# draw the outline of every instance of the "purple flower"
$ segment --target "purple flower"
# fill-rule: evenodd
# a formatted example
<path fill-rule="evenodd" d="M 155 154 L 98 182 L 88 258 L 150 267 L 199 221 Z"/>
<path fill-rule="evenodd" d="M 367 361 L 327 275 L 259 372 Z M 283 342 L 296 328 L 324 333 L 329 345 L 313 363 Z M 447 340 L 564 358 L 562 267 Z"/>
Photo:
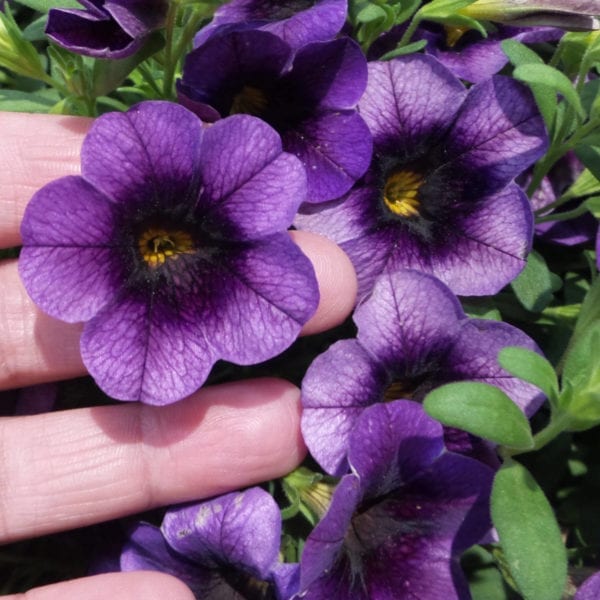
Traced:
<path fill-rule="evenodd" d="M 201 600 L 244 599 L 287 599 L 297 590 L 298 576 L 297 565 L 278 563 L 281 531 L 281 518 L 279 508 L 271 496 L 259 487 L 231 493 L 206 502 L 169 510 L 166 514 L 160 529 L 145 523 L 137 525 L 121 555 L 121 571 L 154 570 L 172 574 L 186 583 Z"/>
<path fill-rule="evenodd" d="M 302 160 L 307 172 L 309 202 L 319 202 L 336 198 L 346 192 L 367 169 L 371 158 L 372 142 L 368 127 L 354 109 L 366 86 L 367 76 L 366 60 L 357 44 L 347 37 L 329 42 L 308 44 L 294 55 L 290 46 L 272 33 L 254 30 L 226 31 L 212 38 L 186 57 L 182 81 L 178 85 L 181 101 L 206 120 L 213 120 L 235 113 L 248 113 L 259 117 L 273 126 L 281 134 L 284 149 L 295 154 Z"/>
<path fill-rule="evenodd" d="M 164 404 L 180 399 L 200 387 L 217 358 L 247 365 L 265 360 L 289 347 L 318 304 L 318 289 L 312 265 L 290 238 L 286 230 L 305 195 L 305 173 L 297 158 L 282 151 L 278 133 L 253 116 L 238 115 L 204 128 L 195 115 L 177 104 L 150 101 L 135 106 L 126 113 L 111 113 L 98 118 L 84 142 L 82 152 L 82 176 L 64 177 L 37 191 L 26 210 L 21 231 L 24 246 L 19 261 L 20 274 L 31 297 L 47 313 L 68 322 L 86 321 L 81 340 L 82 360 L 103 389 L 114 398 Z"/>
<path fill-rule="evenodd" d="M 45 32 L 49 38 L 61 46 L 73 52 L 89 56 L 115 59 L 129 56 L 138 50 L 147 35 L 153 30 L 162 26 L 166 15 L 168 2 L 164 0 L 79 0 L 86 9 L 50 9 Z"/>
<path fill-rule="evenodd" d="M 397 399 L 413 399 L 420 402 L 429 391 L 448 382 L 466 380 L 478 381 L 495 385 L 507 393 L 526 414 L 531 415 L 544 400 L 537 388 L 511 376 L 499 366 L 497 359 L 498 352 L 505 346 L 520 346 L 535 350 L 535 343 L 521 331 L 505 323 L 467 318 L 456 298 L 441 282 L 430 276 L 414 271 L 400 271 L 380 277 L 370 297 L 355 309 L 354 320 L 358 329 L 357 338 L 338 341 L 313 361 L 302 382 L 302 432 L 310 452 L 327 472 L 339 476 L 347 471 L 346 457 L 350 436 L 360 415 L 371 405 Z M 463 441 L 451 433 L 450 441 L 454 447 L 462 448 Z"/>
<path fill-rule="evenodd" d="M 353 472 L 343 477 L 335 491 L 328 511 L 307 539 L 302 556 L 300 570 L 300 598 L 307 600 L 456 600 L 468 598 L 468 588 L 458 563 L 459 554 L 480 539 L 490 528 L 488 505 L 493 470 L 472 459 L 445 452 L 441 425 L 424 414 L 420 405 L 410 401 L 396 401 L 385 405 L 373 406 L 362 414 L 350 441 L 349 459 Z"/>
<path fill-rule="evenodd" d="M 596 572 L 595 574 L 587 578 L 585 581 L 577 591 L 573 600 L 597 600 L 600 596 L 600 572 Z"/>
<path fill-rule="evenodd" d="M 528 199 L 512 179 L 544 153 L 547 143 L 544 125 L 529 91 L 511 78 L 496 76 L 467 90 L 455 77 L 436 60 L 427 56 L 413 55 L 386 62 L 370 63 L 367 89 L 359 104 L 359 110 L 374 137 L 373 161 L 365 176 L 343 198 L 331 203 L 308 208 L 294 221 L 297 227 L 323 234 L 339 244 L 353 262 L 359 279 L 359 296 L 369 292 L 380 272 L 411 268 L 434 274 L 459 295 L 487 295 L 496 293 L 522 270 L 532 239 L 532 215 Z"/>
<path fill-rule="evenodd" d="M 277 35 L 293 48 L 297 49 L 310 42 L 331 40 L 340 32 L 346 20 L 347 0 L 231 0 L 218 8 L 211 23 L 197 34 L 194 42 L 196 46 L 201 45 L 223 25 L 238 24 L 248 25 Z"/>

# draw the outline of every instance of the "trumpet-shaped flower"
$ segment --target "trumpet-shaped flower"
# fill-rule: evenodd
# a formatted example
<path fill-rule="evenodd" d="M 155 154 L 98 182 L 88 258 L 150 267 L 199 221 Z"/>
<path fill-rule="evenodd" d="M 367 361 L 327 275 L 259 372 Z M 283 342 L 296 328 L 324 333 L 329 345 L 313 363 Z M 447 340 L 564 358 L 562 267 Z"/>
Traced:
<path fill-rule="evenodd" d="M 134 53 L 141 45 L 148 34 L 163 25 L 169 3 L 165 0 L 79 0 L 85 9 L 54 8 L 49 11 L 45 33 L 50 39 L 70 51 L 89 56 L 113 59 L 126 57 Z"/>
<path fill-rule="evenodd" d="M 282 137 L 283 148 L 299 157 L 306 168 L 308 185 L 307 202 L 320 202 L 337 198 L 347 191 L 366 170 L 371 159 L 372 143 L 368 128 L 355 109 L 367 83 L 367 62 L 358 45 L 348 38 L 306 45 L 294 55 L 292 47 L 270 32 L 251 30 L 226 31 L 213 37 L 186 57 L 182 81 L 178 85 L 181 99 L 206 121 L 236 113 L 248 113 L 260 117 L 276 129 Z M 220 69 L 212 68 L 217 63 Z"/>
<path fill-rule="evenodd" d="M 306 192 L 304 169 L 297 158 L 282 151 L 280 137 L 268 125 L 251 116 L 237 115 L 204 129 L 201 121 L 184 107 L 166 102 L 145 102 L 124 113 L 110 113 L 97 119 L 82 147 L 82 176 L 69 176 L 50 183 L 35 194 L 27 208 L 21 230 L 23 246 L 18 269 L 32 299 L 48 314 L 68 322 L 86 321 L 81 340 L 83 362 L 102 388 L 114 398 L 164 404 L 180 399 L 200 387 L 217 358 L 244 364 L 264 361 L 288 347 L 318 305 L 318 289 L 311 263 L 291 240 L 286 230 Z"/>
<path fill-rule="evenodd" d="M 353 472 L 343 477 L 335 491 L 328 511 L 309 536 L 304 547 L 300 568 L 300 594 L 296 597 L 311 600 L 458 600 L 468 597 L 468 586 L 458 564 L 460 553 L 480 539 L 490 528 L 488 505 L 493 470 L 475 460 L 444 451 L 442 426 L 426 415 L 419 404 L 411 401 L 396 401 L 367 409 L 360 418 L 350 440 L 349 459 Z"/>
<path fill-rule="evenodd" d="M 121 571 L 154 570 L 172 574 L 185 582 L 200 600 L 221 600 L 225 598 L 235 600 L 287 600 L 297 588 L 297 565 L 278 563 L 281 531 L 281 517 L 278 506 L 270 495 L 260 488 L 252 488 L 241 492 L 234 492 L 205 502 L 172 509 L 167 512 L 160 529 L 147 523 L 140 523 L 132 533 L 121 555 L 120 564 Z"/>
<path fill-rule="evenodd" d="M 494 385 L 506 392 L 527 414 L 532 414 L 544 399 L 537 388 L 514 377 L 500 367 L 496 356 L 504 346 L 518 346 L 535 349 L 535 343 L 521 331 L 505 323 L 467 318 L 454 295 L 437 279 L 414 270 L 381 275 L 371 296 L 355 309 L 354 318 L 358 331 L 356 338 L 338 341 L 313 361 L 302 382 L 302 432 L 309 450 L 322 467 L 331 474 L 340 476 L 347 471 L 346 457 L 350 437 L 360 415 L 371 405 L 398 399 L 422 400 L 429 391 L 445 383 L 464 380 L 478 381 Z M 452 449 L 463 444 L 451 431 Z"/>
<path fill-rule="evenodd" d="M 429 56 L 414 55 L 385 62 L 370 63 L 367 89 L 359 104 L 359 111 L 374 136 L 373 160 L 365 176 L 343 197 L 330 203 L 306 207 L 295 221 L 296 227 L 311 230 L 331 238 L 348 254 L 357 271 L 360 297 L 369 292 L 379 274 L 409 268 L 433 274 L 460 295 L 486 295 L 496 293 L 523 269 L 532 238 L 532 214 L 528 199 L 512 179 L 543 154 L 547 141 L 544 125 L 529 90 L 510 78 L 496 76 L 466 90 L 457 78 L 437 61 Z"/>

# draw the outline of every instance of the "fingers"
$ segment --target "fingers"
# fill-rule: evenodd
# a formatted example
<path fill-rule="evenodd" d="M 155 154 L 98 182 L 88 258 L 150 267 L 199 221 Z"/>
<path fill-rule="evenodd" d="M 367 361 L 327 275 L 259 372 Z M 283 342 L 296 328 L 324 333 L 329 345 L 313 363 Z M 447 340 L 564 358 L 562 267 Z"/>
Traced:
<path fill-rule="evenodd" d="M 142 598 L 146 600 L 194 600 L 194 595 L 182 582 L 171 576 L 156 572 L 147 572 L 139 571 L 127 573 L 113 573 L 78 579 L 67 582 L 37 588 L 21 595 L 15 595 L 3 596 L 3 600 L 79 600 L 83 599 L 88 600 L 138 600 Z"/>
<path fill-rule="evenodd" d="M 0 130 L 2 134 L 0 141 L 0 247 L 10 247 L 20 244 L 19 226 L 26 204 L 36 190 L 53 179 L 67 175 L 80 173 L 79 158 L 82 141 L 91 123 L 91 119 L 75 117 L 35 114 L 5 113 L 0 112 Z"/>
<path fill-rule="evenodd" d="M 290 383 L 275 379 L 259 379 L 204 388 L 186 400 L 164 407 L 151 407 L 139 403 L 79 409 L 28 417 L 0 418 L 0 543 L 102 521 L 160 506 L 207 497 L 285 475 L 300 463 L 306 452 L 299 430 L 300 411 L 299 390 Z"/>

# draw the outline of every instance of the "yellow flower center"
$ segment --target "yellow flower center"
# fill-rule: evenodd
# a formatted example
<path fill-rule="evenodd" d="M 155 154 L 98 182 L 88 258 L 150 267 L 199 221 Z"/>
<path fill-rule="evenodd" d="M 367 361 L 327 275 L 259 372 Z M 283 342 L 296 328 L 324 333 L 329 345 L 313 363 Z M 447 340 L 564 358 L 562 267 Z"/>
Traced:
<path fill-rule="evenodd" d="M 188 254 L 193 253 L 194 247 L 192 239 L 189 233 L 177 230 L 171 231 L 161 228 L 149 228 L 139 236 L 138 245 L 143 259 L 150 267 L 155 268 L 165 263 L 167 259 L 175 259 L 181 254 Z"/>
<path fill-rule="evenodd" d="M 404 217 L 413 217 L 418 215 L 420 203 L 418 197 L 419 189 L 423 182 L 422 176 L 412 171 L 406 170 L 401 170 L 391 174 L 386 180 L 383 199 L 385 204 L 390 211 L 395 214 Z"/>
<path fill-rule="evenodd" d="M 454 27 L 446 25 L 445 24 L 444 28 L 446 36 L 446 43 L 449 48 L 453 48 L 456 44 L 466 32 L 471 29 L 468 27 Z"/>
<path fill-rule="evenodd" d="M 230 110 L 230 115 L 235 114 L 247 114 L 255 116 L 261 116 L 266 110 L 268 102 L 268 98 L 264 91 L 254 86 L 245 85 L 239 93 L 234 96 Z"/>

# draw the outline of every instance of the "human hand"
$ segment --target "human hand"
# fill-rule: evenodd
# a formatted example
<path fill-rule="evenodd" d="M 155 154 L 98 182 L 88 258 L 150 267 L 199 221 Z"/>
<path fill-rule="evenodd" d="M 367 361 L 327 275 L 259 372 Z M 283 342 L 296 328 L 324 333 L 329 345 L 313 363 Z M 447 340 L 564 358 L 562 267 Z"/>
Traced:
<path fill-rule="evenodd" d="M 0 419 L 0 543 L 75 528 L 164 505 L 207 497 L 284 475 L 300 463 L 306 451 L 299 432 L 299 390 L 288 381 L 266 378 L 204 388 L 183 401 L 163 407 L 130 403 Z M 70 117 L 0 113 L 0 246 L 4 248 L 20 244 L 19 225 L 27 201 L 38 188 L 54 178 L 79 173 L 79 150 L 90 120 Z M 0 261 L 0 390 L 85 375 L 79 352 L 80 326 L 63 323 L 42 314 L 28 297 L 19 279 L 16 260 Z M 317 311 L 302 333 L 316 333 L 340 323 L 351 310 L 355 301 L 356 283 L 351 263 L 335 245 L 318 236 L 302 232 L 291 233 L 314 265 L 322 297 Z M 160 573 L 120 573 L 101 575 L 53 585 L 28 592 L 28 600 L 125 598 L 193 598 L 189 590 L 180 581 Z"/>

